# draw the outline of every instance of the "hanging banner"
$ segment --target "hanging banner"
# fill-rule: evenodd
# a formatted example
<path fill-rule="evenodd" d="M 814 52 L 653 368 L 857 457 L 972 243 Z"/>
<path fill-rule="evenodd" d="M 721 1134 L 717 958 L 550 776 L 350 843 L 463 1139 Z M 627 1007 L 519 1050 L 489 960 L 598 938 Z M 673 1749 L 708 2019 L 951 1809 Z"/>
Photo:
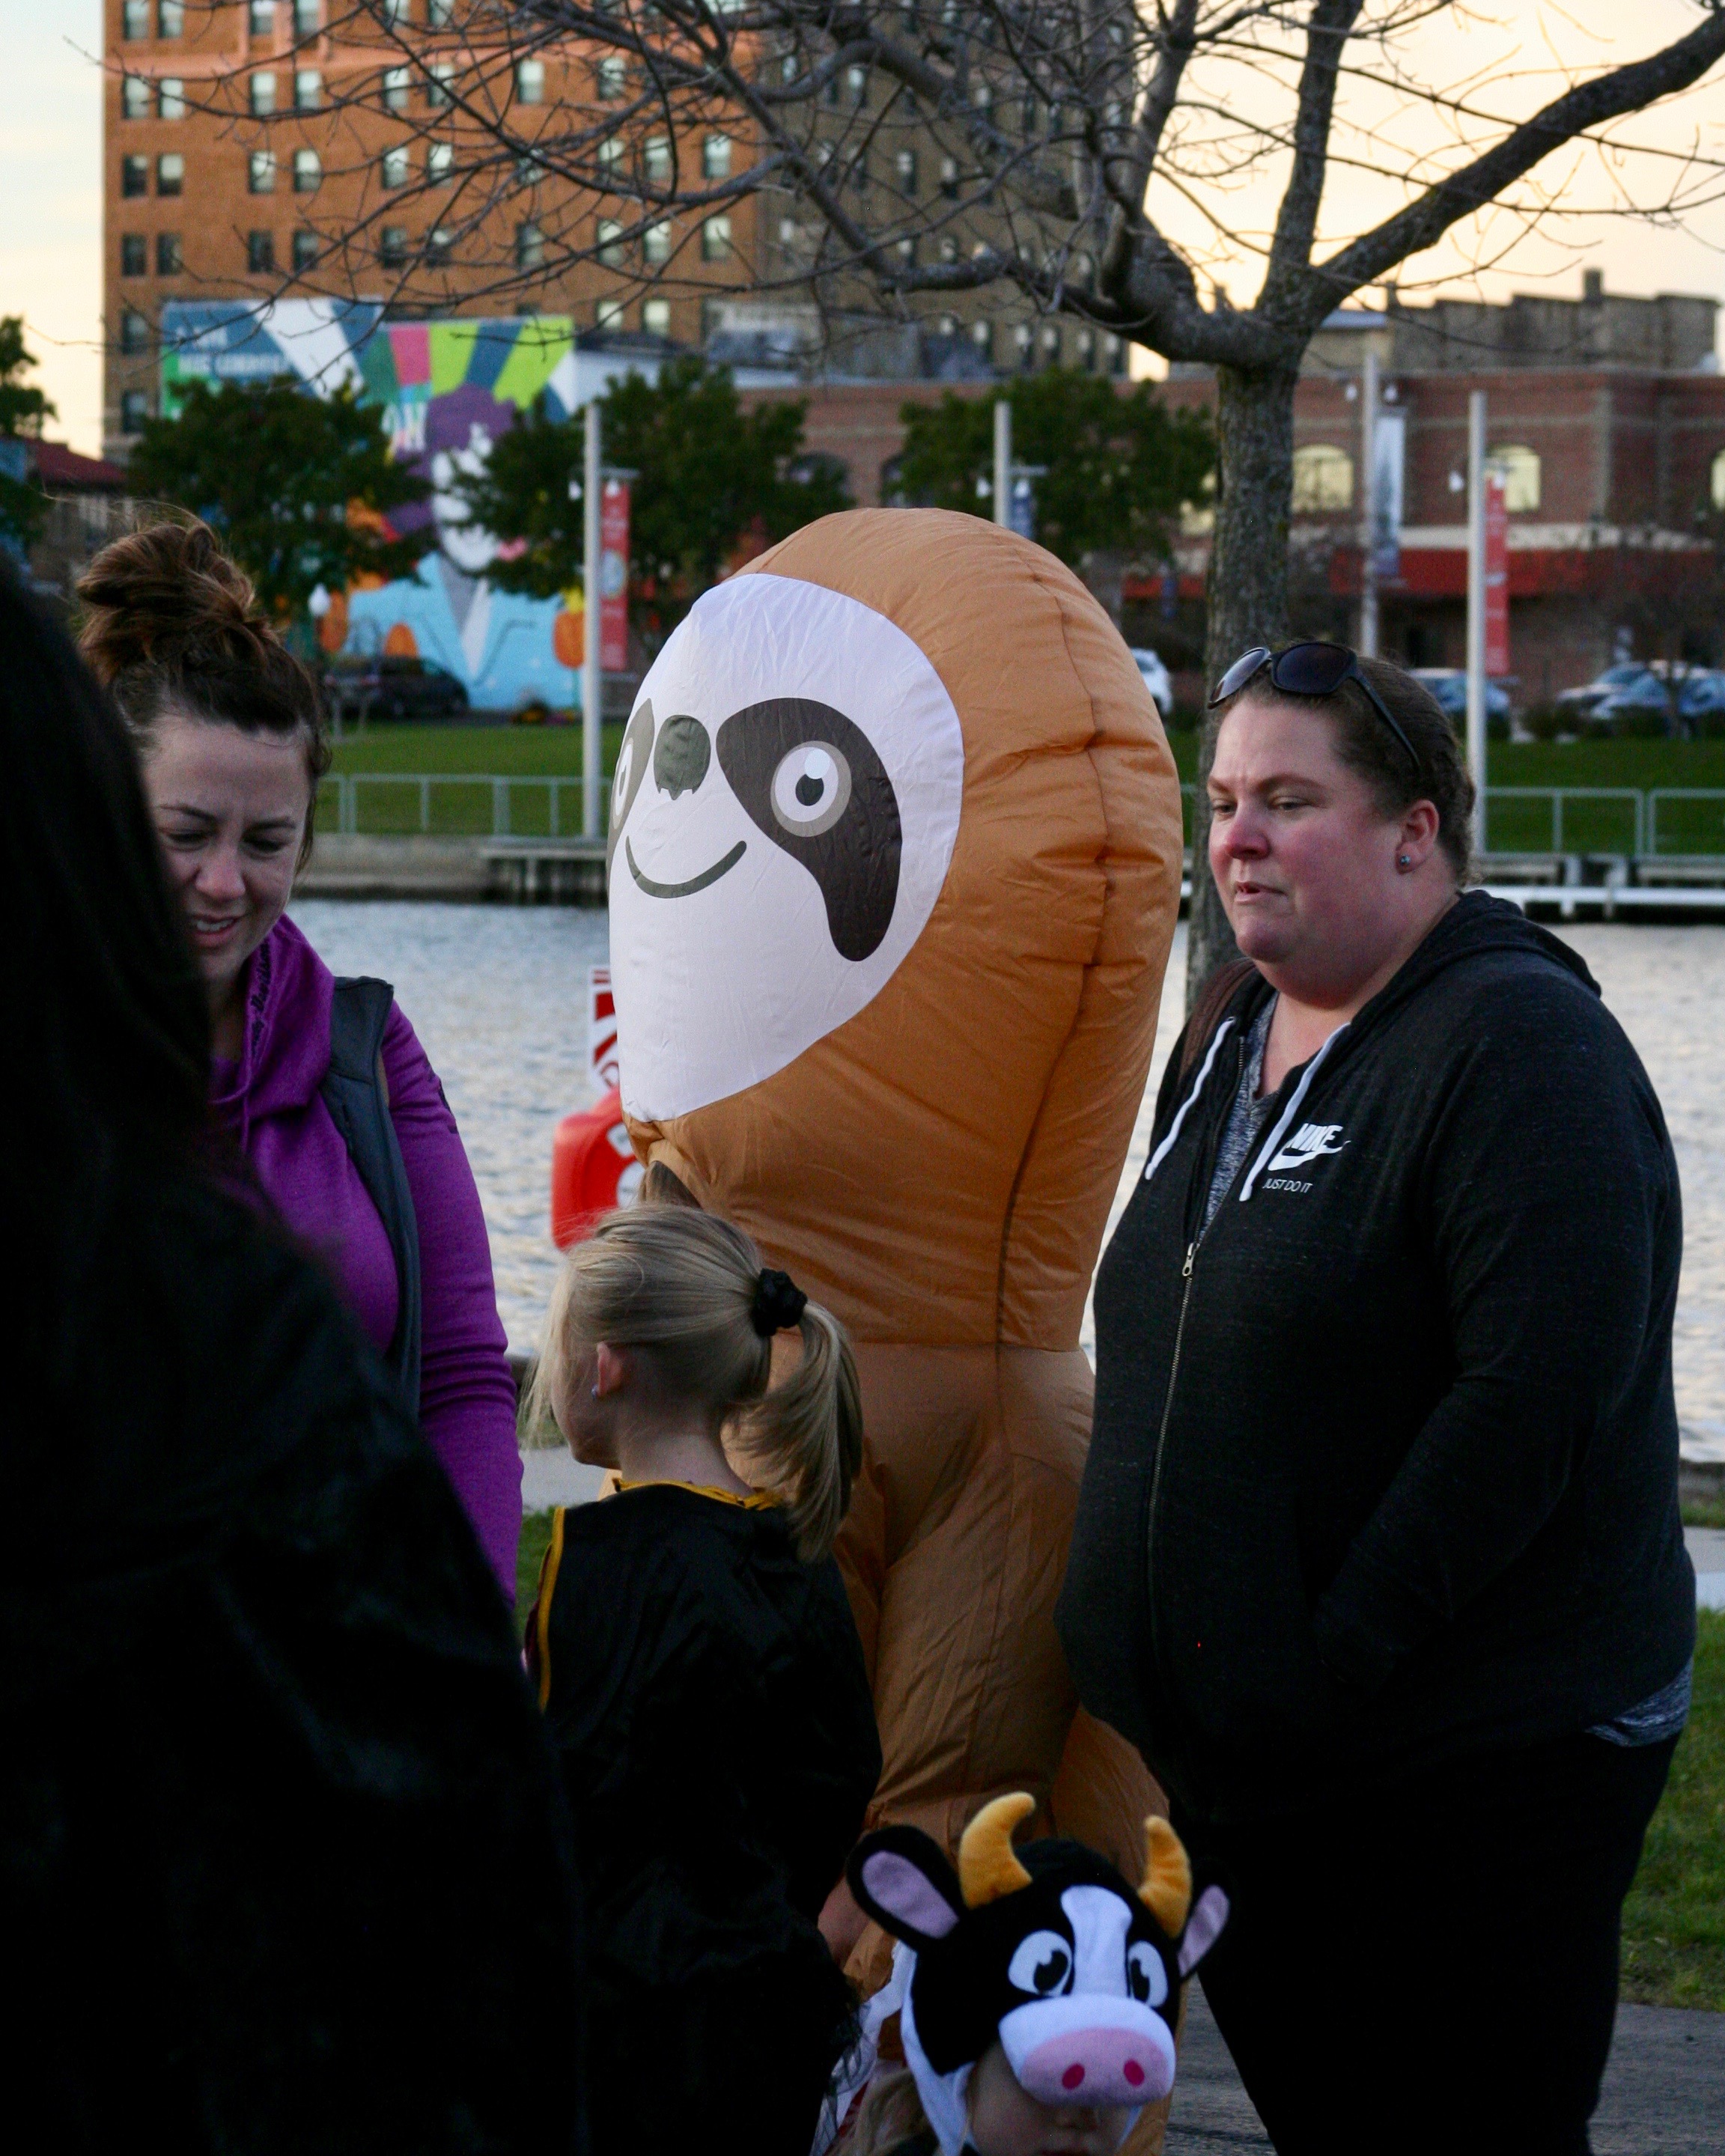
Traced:
<path fill-rule="evenodd" d="M 1485 527 L 1485 670 L 1488 677 L 1507 676 L 1511 671 L 1510 655 L 1507 552 L 1507 517 L 1503 475 L 1488 468 L 1485 479 L 1484 521 Z"/>
<path fill-rule="evenodd" d="M 1380 583 L 1399 581 L 1401 573 L 1399 535 L 1403 522 L 1406 420 L 1404 412 L 1382 411 L 1375 418 L 1373 436 L 1373 472 L 1372 550 L 1374 576 Z"/>
<path fill-rule="evenodd" d="M 1035 501 L 1033 484 L 1028 477 L 1019 477 L 1010 490 L 1009 510 L 1009 526 L 1019 536 L 1034 541 L 1035 535 Z"/>
<path fill-rule="evenodd" d="M 611 477 L 603 483 L 601 501 L 601 605 L 600 638 L 601 665 L 605 672 L 622 673 L 627 670 L 628 577 L 630 538 L 630 490 L 628 481 Z"/>

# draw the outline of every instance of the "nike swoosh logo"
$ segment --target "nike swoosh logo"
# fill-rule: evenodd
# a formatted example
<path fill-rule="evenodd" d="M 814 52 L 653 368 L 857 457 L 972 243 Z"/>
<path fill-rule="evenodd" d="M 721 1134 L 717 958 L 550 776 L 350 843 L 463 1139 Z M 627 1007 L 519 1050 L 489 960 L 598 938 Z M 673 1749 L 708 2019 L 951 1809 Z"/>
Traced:
<path fill-rule="evenodd" d="M 682 883 L 664 884 L 648 877 L 639 869 L 634 856 L 630 842 L 625 838 L 625 852 L 628 866 L 639 887 L 648 896 L 666 900 L 696 893 L 715 883 L 736 865 L 747 850 L 747 840 L 740 840 L 721 859 L 696 876 Z"/>

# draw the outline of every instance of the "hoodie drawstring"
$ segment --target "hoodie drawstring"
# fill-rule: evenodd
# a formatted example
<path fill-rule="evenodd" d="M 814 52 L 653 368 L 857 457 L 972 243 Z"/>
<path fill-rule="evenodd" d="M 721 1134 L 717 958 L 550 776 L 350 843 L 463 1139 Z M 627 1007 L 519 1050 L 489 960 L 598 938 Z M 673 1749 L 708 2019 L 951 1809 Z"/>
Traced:
<path fill-rule="evenodd" d="M 1333 1046 L 1348 1028 L 1349 1021 L 1344 1021 L 1327 1040 L 1308 1063 L 1291 1098 L 1260 1151 L 1240 1190 L 1240 1203 L 1249 1202 L 1257 1176 L 1274 1154 L 1292 1124 L 1318 1070 Z"/>
<path fill-rule="evenodd" d="M 1224 1039 L 1236 1023 L 1232 1017 L 1224 1019 L 1217 1029 L 1190 1093 L 1182 1103 L 1168 1132 L 1148 1159 L 1142 1180 L 1147 1183 L 1177 1141 L 1188 1113 L 1200 1096 Z"/>

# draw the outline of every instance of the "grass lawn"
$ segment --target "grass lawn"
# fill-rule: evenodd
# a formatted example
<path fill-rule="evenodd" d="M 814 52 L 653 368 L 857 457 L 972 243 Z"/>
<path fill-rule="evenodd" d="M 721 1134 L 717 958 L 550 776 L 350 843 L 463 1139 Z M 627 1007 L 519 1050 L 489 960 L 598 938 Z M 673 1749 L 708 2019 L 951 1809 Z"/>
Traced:
<path fill-rule="evenodd" d="M 1624 1911 L 1623 1996 L 1654 2005 L 1725 2010 L 1725 1613 L 1702 1612 L 1699 1618 L 1693 1711 L 1688 1729 L 1679 1744 L 1666 1792 L 1649 1832 L 1642 1864 Z M 523 1625 L 534 1598 L 542 1558 L 550 1538 L 551 1513 L 530 1513 L 524 1518 L 518 1567 L 517 1621 Z"/>
<path fill-rule="evenodd" d="M 582 770 L 583 730 L 578 722 L 538 725 L 408 723 L 377 722 L 361 733 L 351 732 L 335 745 L 334 770 L 339 773 L 382 773 L 579 777 Z M 623 731 L 614 721 L 603 728 L 602 770 L 610 772 Z"/>
<path fill-rule="evenodd" d="M 1642 1861 L 1624 1912 L 1623 1995 L 1629 1999 L 1656 2005 L 1725 2010 L 1725 1613 L 1701 1611 L 1692 1721 L 1678 1746 L 1666 1794 L 1649 1832 Z"/>

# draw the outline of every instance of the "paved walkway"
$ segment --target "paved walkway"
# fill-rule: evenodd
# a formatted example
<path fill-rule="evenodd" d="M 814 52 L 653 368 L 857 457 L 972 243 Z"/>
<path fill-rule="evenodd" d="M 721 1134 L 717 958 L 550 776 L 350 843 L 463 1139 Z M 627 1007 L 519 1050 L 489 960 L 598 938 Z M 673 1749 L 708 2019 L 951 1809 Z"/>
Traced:
<path fill-rule="evenodd" d="M 1725 2148 L 1725 2015 L 1625 2005 L 1619 2010 L 1614 2047 L 1591 2135 L 1594 2156 L 1719 2156 Z M 1164 2156 L 1221 2156 L 1228 2149 L 1269 2150 L 1271 2146 L 1208 2010 L 1200 1986 L 1194 1984 L 1190 1994 Z"/>

